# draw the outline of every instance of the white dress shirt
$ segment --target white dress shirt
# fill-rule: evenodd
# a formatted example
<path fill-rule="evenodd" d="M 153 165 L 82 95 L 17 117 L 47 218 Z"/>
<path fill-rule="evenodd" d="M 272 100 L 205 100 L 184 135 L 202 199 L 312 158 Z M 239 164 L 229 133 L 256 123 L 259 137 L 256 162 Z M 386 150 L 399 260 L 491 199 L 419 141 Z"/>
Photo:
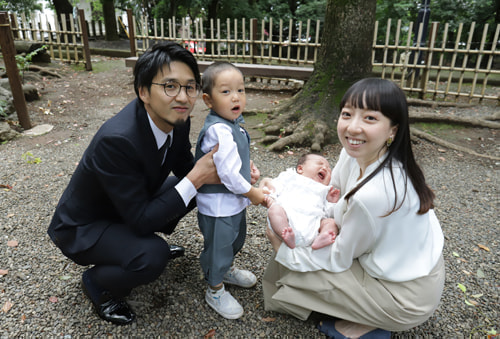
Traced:
<path fill-rule="evenodd" d="M 196 197 L 199 212 L 205 215 L 215 217 L 223 217 L 235 215 L 240 212 L 250 204 L 250 200 L 241 194 L 246 193 L 250 191 L 251 185 L 240 173 L 242 162 L 239 156 L 236 143 L 233 138 L 231 128 L 223 123 L 217 123 L 210 126 L 205 133 L 201 146 L 201 150 L 206 153 L 213 149 L 219 143 L 218 151 L 214 154 L 213 158 L 219 177 L 221 181 L 231 193 L 198 193 Z M 245 133 L 243 129 L 240 130 Z"/>

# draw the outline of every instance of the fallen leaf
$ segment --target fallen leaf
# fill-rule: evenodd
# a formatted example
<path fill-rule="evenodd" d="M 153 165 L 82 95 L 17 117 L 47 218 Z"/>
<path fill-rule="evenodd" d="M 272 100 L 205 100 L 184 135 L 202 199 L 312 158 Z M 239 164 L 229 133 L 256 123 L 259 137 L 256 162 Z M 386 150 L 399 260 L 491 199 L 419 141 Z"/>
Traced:
<path fill-rule="evenodd" d="M 487 246 L 480 244 L 477 245 L 477 246 L 482 249 L 489 252 L 490 250 Z"/>
<path fill-rule="evenodd" d="M 485 276 L 484 272 L 480 269 L 478 269 L 476 274 L 478 278 L 485 278 Z"/>
<path fill-rule="evenodd" d="M 467 275 L 471 275 L 471 272 L 464 270 L 461 271 Z"/>
<path fill-rule="evenodd" d="M 7 275 L 8 274 L 8 270 L 2 269 L 0 269 L 0 276 Z"/>
<path fill-rule="evenodd" d="M 214 337 L 216 333 L 215 329 L 211 329 L 210 331 L 209 329 L 209 333 L 208 331 L 204 336 L 205 339 Z"/>
<path fill-rule="evenodd" d="M 10 312 L 8 311 L 12 308 L 13 304 L 9 301 L 11 300 L 7 300 L 2 308 L 2 311 L 5 313 Z"/>
<path fill-rule="evenodd" d="M 477 299 L 483 296 L 483 293 L 479 293 L 479 294 L 472 295 L 472 297 L 476 298 Z"/>
<path fill-rule="evenodd" d="M 456 252 L 452 252 L 453 256 L 458 257 L 459 257 L 459 254 Z"/>
<path fill-rule="evenodd" d="M 477 301 L 473 300 L 469 300 L 470 304 L 472 304 L 474 306 L 478 306 L 479 304 Z"/>
<path fill-rule="evenodd" d="M 10 247 L 17 247 L 18 245 L 18 241 L 16 240 L 11 240 L 7 241 L 7 246 Z"/>
<path fill-rule="evenodd" d="M 57 303 L 58 302 L 58 298 L 55 296 L 51 296 L 50 298 L 49 296 L 49 301 L 53 303 Z"/>
<path fill-rule="evenodd" d="M 63 275 L 58 278 L 61 280 L 67 280 L 71 279 L 71 276 L 69 275 Z"/>
<path fill-rule="evenodd" d="M 12 189 L 12 186 L 7 184 L 0 184 L 0 188 L 4 188 L 8 190 Z"/>
<path fill-rule="evenodd" d="M 263 320 L 261 321 L 268 322 L 272 322 L 276 321 L 276 318 L 274 317 L 266 317 L 261 319 Z"/>

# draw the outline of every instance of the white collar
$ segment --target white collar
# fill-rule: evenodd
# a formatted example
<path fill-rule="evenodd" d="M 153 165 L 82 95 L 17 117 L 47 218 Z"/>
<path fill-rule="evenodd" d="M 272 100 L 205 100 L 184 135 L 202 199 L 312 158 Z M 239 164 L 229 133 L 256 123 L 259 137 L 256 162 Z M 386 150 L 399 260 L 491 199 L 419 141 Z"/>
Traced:
<path fill-rule="evenodd" d="M 170 145 L 168 145 L 168 146 L 172 145 L 173 137 L 173 129 L 168 133 L 163 132 L 162 130 L 158 128 L 151 118 L 148 112 L 147 116 L 153 133 L 157 144 L 158 149 L 160 149 L 167 139 L 167 136 L 170 135 Z"/>

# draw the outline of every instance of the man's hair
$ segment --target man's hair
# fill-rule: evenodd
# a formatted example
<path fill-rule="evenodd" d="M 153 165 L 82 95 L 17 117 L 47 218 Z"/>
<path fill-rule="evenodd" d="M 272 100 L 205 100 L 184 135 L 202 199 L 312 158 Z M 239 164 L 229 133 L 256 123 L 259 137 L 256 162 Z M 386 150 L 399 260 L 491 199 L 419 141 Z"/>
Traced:
<path fill-rule="evenodd" d="M 243 76 L 242 72 L 237 67 L 232 64 L 228 62 L 222 61 L 217 61 L 208 66 L 203 73 L 202 78 L 202 92 L 211 95 L 211 93 L 214 85 L 218 74 L 223 71 L 232 69 L 236 70 Z"/>
<path fill-rule="evenodd" d="M 145 86 L 149 92 L 150 90 L 153 79 L 164 66 L 165 65 L 170 66 L 171 62 L 177 61 L 185 63 L 190 68 L 194 75 L 196 83 L 200 84 L 201 82 L 200 74 L 197 62 L 192 53 L 187 50 L 177 43 L 171 42 L 160 42 L 153 45 L 143 54 L 138 59 L 134 68 L 134 89 L 138 98 L 142 101 L 139 95 L 139 89 Z"/>

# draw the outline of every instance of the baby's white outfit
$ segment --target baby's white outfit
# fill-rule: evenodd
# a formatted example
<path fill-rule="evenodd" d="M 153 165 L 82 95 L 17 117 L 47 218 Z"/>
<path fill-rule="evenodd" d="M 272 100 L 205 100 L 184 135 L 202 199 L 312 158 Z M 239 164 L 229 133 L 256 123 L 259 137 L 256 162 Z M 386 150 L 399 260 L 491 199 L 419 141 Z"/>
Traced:
<path fill-rule="evenodd" d="M 314 239 L 318 234 L 321 219 L 328 217 L 330 211 L 336 204 L 327 202 L 327 195 L 331 186 L 327 186 L 302 175 L 298 174 L 294 168 L 290 168 L 285 171 L 280 173 L 277 178 L 273 179 L 272 183 L 275 189 L 270 195 L 276 202 L 283 207 L 287 215 L 290 227 L 294 230 L 297 247 L 310 246 Z"/>

